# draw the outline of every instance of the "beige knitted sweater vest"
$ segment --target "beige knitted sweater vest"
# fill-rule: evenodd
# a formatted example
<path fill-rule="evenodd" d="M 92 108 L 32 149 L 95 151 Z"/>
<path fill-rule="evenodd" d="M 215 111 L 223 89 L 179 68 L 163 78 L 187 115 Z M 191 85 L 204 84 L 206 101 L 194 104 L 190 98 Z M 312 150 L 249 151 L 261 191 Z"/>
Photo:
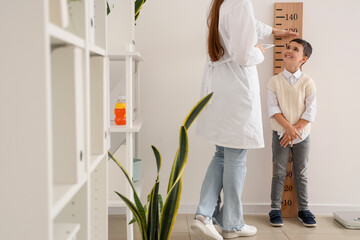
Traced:
<path fill-rule="evenodd" d="M 297 123 L 300 119 L 305 110 L 306 106 L 305 101 L 305 97 L 316 91 L 314 81 L 310 77 L 305 74 L 293 85 L 291 86 L 284 77 L 281 72 L 270 79 L 268 85 L 268 89 L 273 92 L 277 95 L 278 103 L 284 117 L 293 125 Z M 273 130 L 280 132 L 284 132 L 286 130 L 273 118 L 271 118 L 271 126 Z M 311 127 L 311 122 L 305 126 L 299 133 L 310 133 Z"/>

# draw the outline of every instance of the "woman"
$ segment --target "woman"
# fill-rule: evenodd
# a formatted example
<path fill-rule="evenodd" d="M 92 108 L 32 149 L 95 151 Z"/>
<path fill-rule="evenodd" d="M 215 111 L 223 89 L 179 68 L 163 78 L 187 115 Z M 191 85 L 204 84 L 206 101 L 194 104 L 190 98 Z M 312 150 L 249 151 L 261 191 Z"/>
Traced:
<path fill-rule="evenodd" d="M 216 152 L 209 166 L 202 186 L 200 199 L 195 218 L 191 225 L 192 229 L 206 239 L 214 239 L 233 238 L 241 236 L 251 236 L 257 233 L 256 227 L 244 224 L 241 199 L 246 170 L 246 156 L 248 149 L 260 148 L 264 147 L 260 99 L 260 92 L 256 65 L 264 60 L 264 49 L 261 45 L 257 44 L 258 38 L 262 39 L 273 34 L 284 37 L 298 35 L 292 32 L 273 28 L 258 21 L 254 17 L 252 3 L 248 0 L 213 0 L 208 15 L 208 51 L 209 59 L 205 67 L 202 91 L 202 96 L 214 91 L 213 97 L 205 110 L 199 117 L 197 127 L 198 134 L 216 145 Z M 214 228 L 212 220 L 222 228 L 222 237 Z M 221 189 L 224 195 L 222 208 L 219 207 Z"/>

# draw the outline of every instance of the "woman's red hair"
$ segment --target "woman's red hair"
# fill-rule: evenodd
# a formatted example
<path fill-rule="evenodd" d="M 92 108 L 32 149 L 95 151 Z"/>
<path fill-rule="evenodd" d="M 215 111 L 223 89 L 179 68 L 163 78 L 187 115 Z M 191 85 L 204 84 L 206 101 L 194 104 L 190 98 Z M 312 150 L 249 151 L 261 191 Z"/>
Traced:
<path fill-rule="evenodd" d="M 207 22 L 209 30 L 207 42 L 208 42 L 208 51 L 211 61 L 215 62 L 219 60 L 224 54 L 224 50 L 220 42 L 220 38 L 218 29 L 219 23 L 219 17 L 220 7 L 224 0 L 213 0 L 211 8 L 208 17 Z"/>

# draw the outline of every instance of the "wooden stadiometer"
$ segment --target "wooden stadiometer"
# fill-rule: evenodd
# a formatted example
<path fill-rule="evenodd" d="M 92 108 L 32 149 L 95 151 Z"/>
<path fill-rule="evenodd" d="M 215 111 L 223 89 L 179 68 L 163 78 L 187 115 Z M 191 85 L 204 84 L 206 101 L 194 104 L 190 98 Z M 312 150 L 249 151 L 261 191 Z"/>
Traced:
<path fill-rule="evenodd" d="M 298 33 L 300 39 L 302 36 L 303 6 L 303 2 L 298 2 L 286 3 L 280 2 L 282 3 L 274 3 L 274 25 L 276 28 L 290 30 Z M 297 217 L 298 213 L 298 204 L 295 187 L 294 180 L 293 167 L 292 158 L 290 153 L 288 168 L 285 180 L 281 211 L 283 217 Z M 284 66 L 283 59 L 283 55 L 286 45 L 292 38 L 286 37 L 288 38 L 274 37 L 274 64 L 273 74 L 275 75 L 283 71 Z"/>

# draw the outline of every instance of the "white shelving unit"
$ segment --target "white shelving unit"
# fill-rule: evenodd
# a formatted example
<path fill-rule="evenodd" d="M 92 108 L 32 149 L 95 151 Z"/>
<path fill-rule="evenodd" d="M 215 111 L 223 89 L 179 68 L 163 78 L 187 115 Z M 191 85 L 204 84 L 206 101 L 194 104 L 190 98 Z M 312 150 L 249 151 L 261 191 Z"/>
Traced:
<path fill-rule="evenodd" d="M 25 1 L 20 4 L 15 1 L 4 1 L 0 10 L 0 21 L 7 24 L 1 25 L 2 36 L 0 68 L 0 100 L 2 116 L 0 122 L 0 151 L 2 156 L 0 163 L 0 187 L 1 191 L 0 218 L 0 238 L 10 240 L 26 239 L 47 240 L 106 240 L 108 236 L 108 213 L 107 186 L 109 137 L 108 103 L 109 85 L 106 33 L 107 25 L 106 0 L 89 0 L 73 1 L 68 6 L 68 0 L 41 0 L 37 1 Z"/>
<path fill-rule="evenodd" d="M 114 155 L 123 165 L 127 170 L 127 171 L 131 178 L 133 175 L 133 165 L 134 154 L 136 146 L 135 142 L 136 134 L 141 130 L 142 122 L 139 115 L 140 111 L 139 107 L 140 99 L 139 93 L 140 87 L 140 62 L 144 60 L 138 52 L 132 53 L 108 55 L 110 62 L 119 61 L 125 62 L 125 70 L 124 68 L 126 95 L 126 125 L 123 126 L 114 124 L 114 121 L 110 121 L 110 131 L 112 135 L 117 134 L 125 134 L 125 141 L 117 142 L 120 146 Z M 113 192 L 116 190 L 121 193 L 125 193 L 125 195 L 131 199 L 133 199 L 132 189 L 125 178 L 123 176 L 118 178 L 114 177 L 112 173 L 115 175 L 123 174 L 119 168 L 113 164 L 109 164 L 109 168 L 116 168 L 116 170 L 110 170 L 109 177 L 109 187 L 114 186 L 114 189 L 109 189 L 109 193 L 114 195 L 109 197 L 109 208 L 126 208 L 126 213 L 127 223 L 134 217 L 131 212 L 125 205 Z M 133 240 L 133 225 L 127 225 L 127 240 Z M 135 183 L 138 194 L 141 194 L 141 185 L 142 181 L 141 181 Z M 119 180 L 119 179 L 122 184 L 119 187 L 110 183 Z"/>
<path fill-rule="evenodd" d="M 134 1 L 122 0 L 117 0 L 114 7 L 108 18 L 108 52 L 110 71 L 109 69 L 110 81 L 110 115 L 111 149 L 116 159 L 124 166 L 131 177 L 133 176 L 133 160 L 136 153 L 136 135 L 141 130 L 142 122 L 140 114 L 140 63 L 144 60 L 139 52 L 135 51 L 135 18 L 134 14 L 135 10 Z M 126 221 L 129 222 L 133 217 L 131 212 L 114 192 L 117 191 L 123 194 L 132 200 L 133 196 L 132 190 L 121 170 L 112 162 L 109 165 L 109 193 L 108 202 L 110 214 L 126 213 Z M 122 126 L 114 124 L 114 107 L 118 96 L 126 96 L 126 125 Z M 133 240 L 133 225 L 127 225 L 127 240 Z M 135 182 L 135 188 L 140 195 L 141 193 L 142 180 Z"/>

